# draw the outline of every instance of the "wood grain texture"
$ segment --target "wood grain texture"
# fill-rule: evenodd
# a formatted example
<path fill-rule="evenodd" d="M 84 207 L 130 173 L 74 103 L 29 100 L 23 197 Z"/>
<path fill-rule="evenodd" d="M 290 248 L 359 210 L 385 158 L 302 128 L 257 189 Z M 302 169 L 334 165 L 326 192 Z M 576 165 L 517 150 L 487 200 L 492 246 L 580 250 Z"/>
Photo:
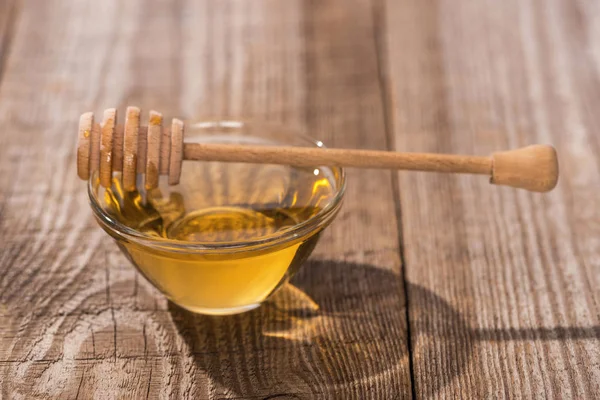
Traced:
<path fill-rule="evenodd" d="M 116 109 L 113 108 L 104 110 L 103 122 L 101 124 L 100 155 L 100 162 L 99 177 L 101 185 L 107 188 L 111 186 L 113 172 L 112 168 L 113 164 L 113 140 L 117 120 L 117 113 Z M 127 151 L 125 157 L 129 162 L 130 157 Z M 135 132 L 137 140 L 137 129 Z M 135 163 L 135 154 L 133 157 Z"/>
<path fill-rule="evenodd" d="M 396 150 L 488 153 L 497 148 L 512 148 L 538 142 L 554 144 L 560 155 L 561 179 L 556 191 L 544 196 L 490 186 L 472 177 L 400 173 L 399 179 L 414 384 L 414 393 L 420 398 L 598 398 L 600 391 L 600 257 L 600 144 L 599 140 L 600 62 L 600 9 L 595 1 L 525 0 L 467 2 L 406 0 L 385 2 L 382 17 L 386 25 L 388 96 Z"/>
<path fill-rule="evenodd" d="M 152 110 L 150 113 L 149 122 L 147 132 L 147 156 L 145 174 L 145 186 L 147 190 L 158 187 L 159 179 L 160 154 L 161 148 L 160 148 L 162 133 L 162 114 Z"/>
<path fill-rule="evenodd" d="M 98 1 L 51 0 L 42 2 L 0 2 L 0 127 L 0 353 L 0 398 L 197 398 L 201 399 L 322 398 L 595 398 L 600 391 L 600 316 L 598 283 L 600 279 L 600 153 L 598 103 L 600 99 L 600 7 L 593 1 L 548 0 L 457 2 L 447 0 L 257 1 Z M 74 131 L 79 113 L 114 106 L 122 110 L 128 103 L 163 111 L 168 118 L 221 115 L 251 117 L 303 128 L 332 147 L 483 154 L 545 141 L 559 149 L 562 178 L 556 192 L 543 196 L 489 186 L 475 177 L 351 170 L 344 209 L 323 237 L 313 257 L 271 302 L 248 314 L 225 318 L 197 317 L 169 303 L 144 281 L 92 220 L 82 183 L 77 181 Z"/>
<path fill-rule="evenodd" d="M 122 162 L 123 172 L 122 176 L 124 189 L 130 191 L 135 190 L 136 185 L 138 158 L 138 148 L 140 132 L 140 110 L 136 107 L 128 107 L 126 114 L 126 122 L 124 126 L 123 145 L 122 144 L 123 153 Z M 118 146 L 115 144 L 113 151 L 118 152 Z M 116 157 L 114 153 L 112 157 Z"/>
<path fill-rule="evenodd" d="M 275 164 L 291 165 L 303 167 L 311 167 L 317 165 L 382 169 L 398 169 L 442 172 L 469 173 L 489 175 L 492 169 L 492 161 L 490 157 L 425 153 L 409 153 L 374 150 L 321 148 L 281 146 L 242 145 L 236 144 L 190 143 L 185 145 L 185 160 L 199 160 Z"/>
<path fill-rule="evenodd" d="M 268 120 L 307 129 L 310 134 L 334 146 L 379 149 L 387 148 L 381 87 L 373 42 L 374 28 L 369 1 L 331 3 L 295 1 L 90 1 L 52 0 L 41 2 L 23 1 L 0 91 L 0 125 L 5 133 L 0 138 L 0 398 L 196 398 L 200 399 L 321 398 L 404 398 L 410 396 L 406 314 L 390 172 L 360 171 L 351 173 L 345 206 L 335 223 L 324 234 L 319 248 L 294 281 L 263 307 L 248 314 L 226 318 L 197 317 L 170 304 L 138 274 L 94 222 L 86 200 L 85 185 L 77 180 L 74 128 L 80 112 L 136 103 L 143 112 L 158 108 L 170 117 L 226 114 Z M 375 202 L 364 201 L 367 193 Z"/>
<path fill-rule="evenodd" d="M 0 82 L 1 80 L 5 64 L 8 58 L 9 53 L 14 31 L 15 23 L 18 19 L 18 5 L 17 0 L 7 0 L 0 2 Z"/>

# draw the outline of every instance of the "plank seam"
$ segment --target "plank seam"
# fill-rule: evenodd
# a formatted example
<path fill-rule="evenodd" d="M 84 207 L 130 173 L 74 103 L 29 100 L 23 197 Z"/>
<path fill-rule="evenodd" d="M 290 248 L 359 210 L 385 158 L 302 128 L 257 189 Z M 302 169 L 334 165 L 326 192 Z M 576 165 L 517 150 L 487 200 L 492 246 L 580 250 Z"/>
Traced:
<path fill-rule="evenodd" d="M 16 24 L 17 16 L 17 5 L 18 1 L 16 0 L 12 2 L 8 12 L 7 21 L 4 34 L 2 39 L 0 42 L 0 87 L 2 86 L 5 69 L 10 53 L 11 46 L 13 41 Z"/>
<path fill-rule="evenodd" d="M 386 143 L 387 150 L 395 151 L 394 129 L 392 104 L 391 97 L 391 85 L 387 68 L 386 44 L 384 35 L 387 29 L 384 16 L 386 15 L 385 4 L 383 0 L 372 0 L 372 13 L 374 41 L 375 48 L 379 87 L 381 96 Z M 406 271 L 406 262 L 403 235 L 402 213 L 401 209 L 400 192 L 398 182 L 398 172 L 390 171 L 391 183 L 397 229 L 398 249 L 401 266 L 400 276 L 402 280 L 405 304 L 405 315 L 407 334 L 407 346 L 409 366 L 410 385 L 411 395 L 413 399 L 417 398 L 416 392 L 415 379 L 413 356 L 413 348 L 410 319 L 409 294 L 409 288 Z"/>

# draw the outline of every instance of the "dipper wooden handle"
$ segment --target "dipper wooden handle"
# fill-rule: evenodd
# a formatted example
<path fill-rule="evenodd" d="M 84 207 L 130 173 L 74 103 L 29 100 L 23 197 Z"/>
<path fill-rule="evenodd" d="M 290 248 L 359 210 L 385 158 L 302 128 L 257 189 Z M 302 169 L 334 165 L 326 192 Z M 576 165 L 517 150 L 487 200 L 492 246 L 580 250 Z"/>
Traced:
<path fill-rule="evenodd" d="M 116 124 L 117 116 L 115 109 L 105 110 L 103 124 L 94 124 L 92 113 L 83 114 L 80 120 L 78 153 L 78 176 L 86 180 L 96 170 L 100 170 L 100 184 L 109 187 L 112 171 L 122 171 L 125 190 L 135 190 L 135 176 L 139 173 L 146 173 L 146 187 L 150 189 L 158 185 L 158 175 L 169 175 L 169 184 L 178 184 L 182 160 L 214 161 L 289 165 L 302 167 L 329 166 L 408 170 L 489 175 L 491 183 L 545 193 L 555 187 L 558 179 L 558 165 L 556 151 L 552 146 L 534 145 L 515 150 L 493 153 L 490 157 L 426 153 L 408 153 L 384 151 L 298 147 L 288 147 L 206 143 L 184 143 L 184 126 L 182 121 L 174 119 L 170 129 L 162 129 L 162 115 L 151 110 L 148 128 L 139 125 L 139 108 L 129 106 L 124 128 Z"/>
<path fill-rule="evenodd" d="M 184 145 L 184 159 L 189 160 L 217 161 L 280 164 L 307 167 L 323 165 L 332 166 L 387 169 L 480 174 L 490 176 L 490 183 L 509 186 L 540 192 L 545 192 L 554 188 L 558 179 L 558 166 L 556 152 L 552 146 L 542 145 L 534 145 L 515 150 L 495 153 L 488 157 L 427 153 L 409 153 L 382 151 L 320 148 L 255 146 L 231 144 L 208 144 L 190 143 Z"/>

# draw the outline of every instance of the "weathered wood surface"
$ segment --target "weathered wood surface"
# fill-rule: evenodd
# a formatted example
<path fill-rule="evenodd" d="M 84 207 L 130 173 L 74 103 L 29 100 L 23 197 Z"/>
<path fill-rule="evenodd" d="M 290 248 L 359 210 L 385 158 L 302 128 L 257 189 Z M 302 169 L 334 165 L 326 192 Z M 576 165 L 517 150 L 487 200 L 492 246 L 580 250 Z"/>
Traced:
<path fill-rule="evenodd" d="M 599 128 L 600 8 L 594 1 L 549 1 L 457 2 L 445 0 L 261 1 L 144 1 L 0 0 L 0 398 L 376 398 L 595 398 L 600 392 L 600 210 Z M 130 105 L 159 109 L 169 116 L 228 114 L 265 119 L 303 128 L 331 146 L 483 154 L 537 142 L 551 143 L 558 147 L 563 175 L 556 191 L 546 196 L 490 186 L 479 177 L 453 177 L 433 174 L 351 170 L 345 205 L 312 257 L 292 283 L 265 306 L 248 314 L 226 318 L 199 318 L 170 304 L 139 276 L 91 219 L 84 188 L 75 173 L 74 140 L 77 116 L 83 111 Z"/>
<path fill-rule="evenodd" d="M 407 284 L 414 393 L 420 398 L 594 398 L 600 397 L 600 133 L 600 24 L 600 8 L 595 1 L 523 0 L 464 2 L 407 0 L 386 2 L 389 90 L 395 148 L 410 151 L 470 152 L 479 154 L 541 142 L 554 144 L 559 150 L 562 177 L 556 190 L 547 196 L 491 186 L 476 177 L 451 177 L 432 174 L 399 174 L 404 256 Z"/>
<path fill-rule="evenodd" d="M 2 60 L 0 64 L 0 74 L 1 74 L 3 63 L 7 59 L 9 46 L 12 36 L 14 25 L 17 15 L 17 5 L 16 1 L 10 0 L 7 0 L 0 2 L 0 60 Z"/>
<path fill-rule="evenodd" d="M 0 304 L 0 385 L 2 398 L 340 398 L 404 398 L 411 395 L 406 314 L 391 172 L 351 171 L 345 207 L 311 259 L 290 285 L 268 304 L 253 313 L 227 318 L 197 317 L 170 304 L 139 276 L 92 219 L 83 184 L 75 178 L 74 137 L 77 116 L 84 111 L 135 104 L 146 110 L 155 108 L 170 116 L 225 114 L 259 118 L 305 128 L 329 145 L 381 149 L 388 146 L 371 4 L 367 1 L 332 3 L 293 1 L 47 1 L 22 1 L 0 92 Z"/>

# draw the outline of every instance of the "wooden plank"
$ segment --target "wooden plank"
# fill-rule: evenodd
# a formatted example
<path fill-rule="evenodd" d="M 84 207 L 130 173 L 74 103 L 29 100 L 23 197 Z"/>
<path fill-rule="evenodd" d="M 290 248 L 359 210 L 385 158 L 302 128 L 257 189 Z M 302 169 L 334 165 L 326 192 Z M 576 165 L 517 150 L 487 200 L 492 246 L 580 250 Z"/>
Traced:
<path fill-rule="evenodd" d="M 6 0 L 1 2 L 0 3 L 0 81 L 1 81 L 4 65 L 8 57 L 13 32 L 16 21 L 18 19 L 17 0 Z"/>
<path fill-rule="evenodd" d="M 227 318 L 197 317 L 170 304 L 139 276 L 92 220 L 82 182 L 76 179 L 74 154 L 75 122 L 82 111 L 131 105 L 160 110 L 167 116 L 223 114 L 261 118 L 305 128 L 328 145 L 386 149 L 385 129 L 370 2 L 334 3 L 265 0 L 250 3 L 245 1 L 54 1 L 24 2 L 0 94 L 0 123 L 7 134 L 0 135 L 0 359 L 0 386 L 3 397 L 73 398 L 88 397 L 262 398 L 269 396 L 309 398 L 404 398 L 410 394 L 405 308 L 390 173 L 351 171 L 345 205 L 336 223 L 325 233 L 313 259 L 273 301 L 253 313 Z"/>
<path fill-rule="evenodd" d="M 14 28 L 18 19 L 18 15 L 17 0 L 8 0 L 0 2 L 0 87 L 1 85 L 4 72 L 13 38 Z M 2 212 L 4 196 L 0 190 L 0 217 Z M 4 178 L 0 177 L 0 182 L 2 182 Z M 6 176 L 4 179 L 8 179 Z"/>
<path fill-rule="evenodd" d="M 600 9 L 594 1 L 534 1 L 471 2 L 402 0 L 385 2 L 386 10 L 389 94 L 397 150 L 454 152 L 480 154 L 539 142 L 557 145 L 562 175 L 556 191 L 543 195 L 490 186 L 479 177 L 462 177 L 420 173 L 400 173 L 399 177 L 415 395 L 426 398 L 595 398 L 600 392 L 600 293 L 597 288 L 600 277 L 600 168 L 599 115 L 596 110 L 600 104 L 598 24 Z"/>

